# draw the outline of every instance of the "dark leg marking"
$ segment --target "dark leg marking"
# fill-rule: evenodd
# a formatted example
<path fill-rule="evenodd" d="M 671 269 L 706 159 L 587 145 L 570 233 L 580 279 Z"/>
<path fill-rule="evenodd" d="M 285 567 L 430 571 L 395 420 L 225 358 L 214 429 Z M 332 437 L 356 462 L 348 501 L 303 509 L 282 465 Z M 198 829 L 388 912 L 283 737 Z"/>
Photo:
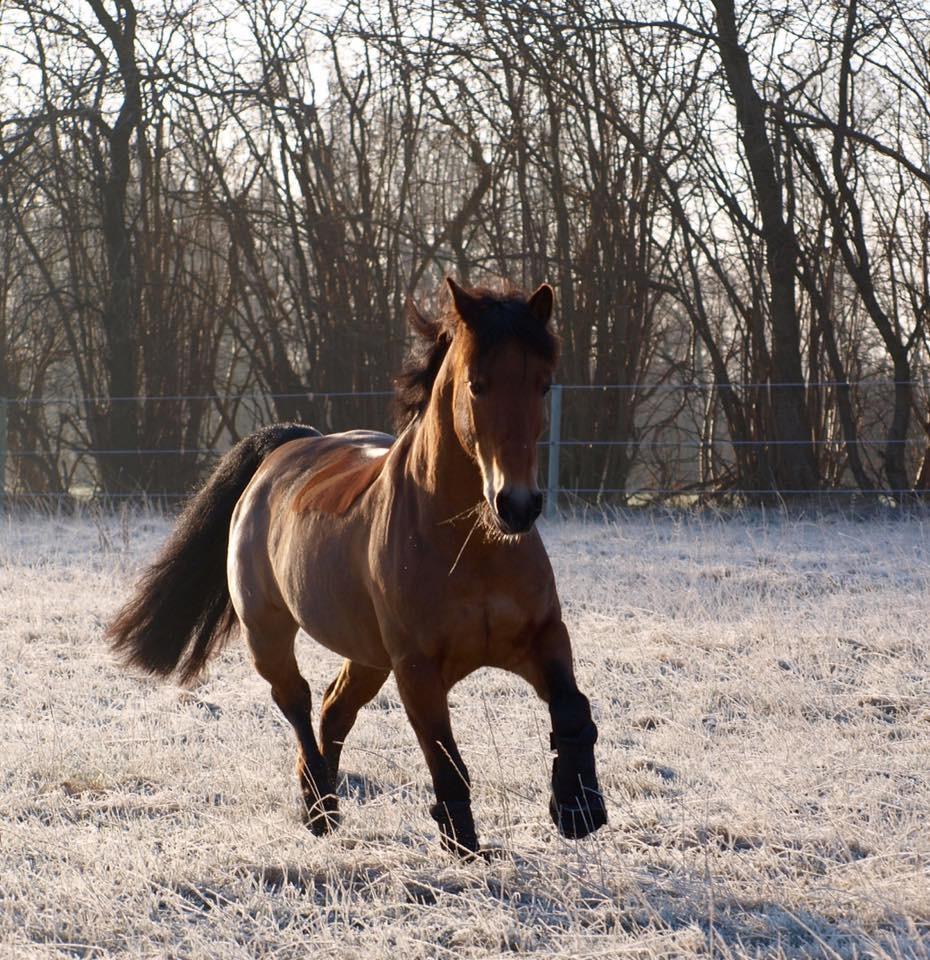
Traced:
<path fill-rule="evenodd" d="M 431 773 L 436 801 L 430 808 L 430 814 L 438 825 L 442 846 L 449 851 L 467 858 L 473 857 L 479 848 L 471 809 L 469 776 L 452 734 L 447 693 L 439 671 L 431 662 L 407 662 L 394 666 L 401 697 Z"/>
<path fill-rule="evenodd" d="M 297 698 L 284 696 L 273 686 L 272 694 L 275 701 L 295 730 L 300 746 L 297 763 L 297 769 L 304 805 L 304 820 L 315 835 L 322 836 L 338 826 L 338 800 L 331 786 L 327 769 L 312 729 L 311 712 L 311 696 L 308 684 L 301 676 L 298 683 L 299 694 Z"/>
<path fill-rule="evenodd" d="M 551 818 L 563 835 L 572 839 L 581 839 L 607 823 L 606 810 L 596 774 L 594 748 L 597 738 L 597 729 L 591 717 L 589 702 L 585 696 L 576 690 L 573 694 L 550 702 L 550 715 L 552 719 L 551 747 L 557 753 L 552 770 L 552 794 L 549 806 Z"/>

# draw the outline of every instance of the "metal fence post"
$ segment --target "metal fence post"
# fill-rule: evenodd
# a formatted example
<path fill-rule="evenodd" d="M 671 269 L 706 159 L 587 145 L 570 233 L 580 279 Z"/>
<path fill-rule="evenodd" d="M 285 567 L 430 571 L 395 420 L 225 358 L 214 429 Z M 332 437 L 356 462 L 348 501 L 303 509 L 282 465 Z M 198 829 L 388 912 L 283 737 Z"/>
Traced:
<path fill-rule="evenodd" d="M 547 480 L 546 519 L 551 521 L 558 517 L 559 466 L 561 439 L 562 385 L 553 384 L 550 393 L 550 414 L 548 448 L 548 469 Z"/>
<path fill-rule="evenodd" d="M 7 449 L 7 401 L 5 397 L 0 397 L 0 510 L 2 510 L 5 504 L 5 488 Z"/>

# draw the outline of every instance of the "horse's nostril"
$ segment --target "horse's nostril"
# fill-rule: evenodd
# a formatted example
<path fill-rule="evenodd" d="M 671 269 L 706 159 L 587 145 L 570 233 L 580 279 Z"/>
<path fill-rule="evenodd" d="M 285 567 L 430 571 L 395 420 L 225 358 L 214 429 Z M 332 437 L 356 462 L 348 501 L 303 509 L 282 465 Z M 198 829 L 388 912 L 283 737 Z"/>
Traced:
<path fill-rule="evenodd" d="M 540 513 L 542 508 L 543 498 L 541 492 L 531 492 L 525 489 L 519 489 L 515 491 L 511 488 L 506 488 L 496 494 L 494 504 L 497 515 L 510 532 L 517 533 L 523 533 L 529 530 Z"/>
<path fill-rule="evenodd" d="M 495 508 L 498 514 L 505 522 L 510 523 L 511 519 L 511 501 L 509 491 L 505 489 L 497 493 L 495 497 Z"/>

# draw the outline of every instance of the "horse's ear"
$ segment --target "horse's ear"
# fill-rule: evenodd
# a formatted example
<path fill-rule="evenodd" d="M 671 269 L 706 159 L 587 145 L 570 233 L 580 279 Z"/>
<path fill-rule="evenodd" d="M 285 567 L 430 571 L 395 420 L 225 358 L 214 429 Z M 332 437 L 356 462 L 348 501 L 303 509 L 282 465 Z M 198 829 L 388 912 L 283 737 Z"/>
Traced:
<path fill-rule="evenodd" d="M 414 333 L 430 341 L 434 341 L 438 338 L 440 331 L 440 325 L 429 318 L 422 312 L 413 299 L 411 295 L 407 295 L 405 302 L 405 314 L 407 322 Z"/>
<path fill-rule="evenodd" d="M 542 283 L 528 298 L 527 305 L 534 318 L 543 326 L 548 324 L 551 318 L 554 300 L 554 291 L 548 283 Z"/>
<path fill-rule="evenodd" d="M 446 284 L 451 294 L 457 315 L 469 326 L 475 326 L 479 313 L 479 301 L 460 286 L 450 277 L 446 277 Z"/>

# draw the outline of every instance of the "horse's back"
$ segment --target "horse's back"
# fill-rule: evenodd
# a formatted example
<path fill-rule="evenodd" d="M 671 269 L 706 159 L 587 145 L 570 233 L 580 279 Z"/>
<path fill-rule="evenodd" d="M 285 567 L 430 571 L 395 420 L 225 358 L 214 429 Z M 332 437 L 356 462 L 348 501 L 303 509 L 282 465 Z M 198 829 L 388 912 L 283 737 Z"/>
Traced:
<path fill-rule="evenodd" d="M 340 433 L 298 438 L 283 444 L 264 461 L 253 479 L 251 494 L 259 492 L 267 499 L 277 501 L 286 500 L 291 508 L 300 514 L 314 509 L 328 513 L 344 513 L 378 476 L 386 455 L 395 439 L 389 434 L 367 430 L 353 430 Z"/>
<path fill-rule="evenodd" d="M 314 443 L 313 462 L 306 477 L 295 490 L 292 507 L 299 514 L 315 511 L 319 513 L 341 515 L 346 514 L 381 474 L 393 438 L 386 434 L 358 430 L 321 438 Z"/>

